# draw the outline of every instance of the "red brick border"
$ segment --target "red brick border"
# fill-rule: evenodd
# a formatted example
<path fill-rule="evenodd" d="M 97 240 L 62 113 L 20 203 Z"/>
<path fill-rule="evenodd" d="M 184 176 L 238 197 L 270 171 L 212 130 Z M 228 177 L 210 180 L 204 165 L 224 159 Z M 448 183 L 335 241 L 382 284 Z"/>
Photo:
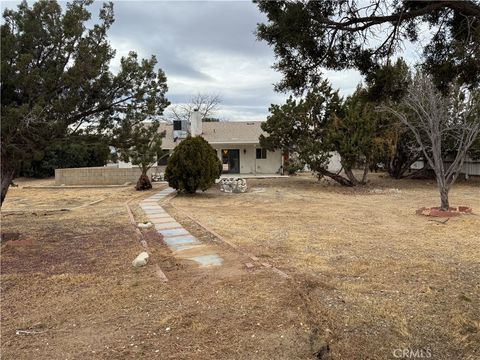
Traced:
<path fill-rule="evenodd" d="M 429 208 L 423 207 L 417 210 L 416 209 L 416 214 L 425 216 L 434 217 L 441 217 L 446 218 L 459 216 L 463 214 L 473 214 L 472 208 L 465 206 L 459 206 L 457 207 L 450 207 L 448 211 L 443 211 L 438 207 L 433 207 Z"/>

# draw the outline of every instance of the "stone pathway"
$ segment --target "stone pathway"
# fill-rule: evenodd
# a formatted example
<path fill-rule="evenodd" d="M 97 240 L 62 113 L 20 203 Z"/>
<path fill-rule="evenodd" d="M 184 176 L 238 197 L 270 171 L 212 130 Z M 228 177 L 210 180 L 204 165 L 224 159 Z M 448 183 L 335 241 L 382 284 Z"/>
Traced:
<path fill-rule="evenodd" d="M 157 203 L 175 190 L 171 188 L 166 188 L 160 192 L 142 201 L 140 206 L 156 229 L 159 233 L 163 235 L 164 241 L 177 257 L 194 261 L 202 267 L 217 266 L 223 264 L 223 259 L 210 248 L 204 244 L 191 234 L 184 228 Z"/>

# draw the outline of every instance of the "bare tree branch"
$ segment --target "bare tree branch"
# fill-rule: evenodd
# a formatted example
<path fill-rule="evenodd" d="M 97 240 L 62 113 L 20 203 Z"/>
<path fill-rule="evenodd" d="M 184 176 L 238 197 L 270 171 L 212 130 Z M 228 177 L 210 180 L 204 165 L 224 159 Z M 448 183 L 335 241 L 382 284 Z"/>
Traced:
<path fill-rule="evenodd" d="M 219 94 L 206 94 L 198 93 L 194 96 L 192 96 L 186 104 L 180 104 L 174 105 L 169 108 L 169 112 L 168 117 L 171 120 L 181 120 L 188 121 L 190 118 L 192 113 L 196 108 L 200 113 L 202 120 L 206 118 L 212 117 L 219 108 L 221 102 L 221 98 Z"/>
<path fill-rule="evenodd" d="M 448 195 L 449 190 L 456 180 L 465 160 L 467 152 L 480 134 L 480 92 L 467 92 L 457 88 L 453 90 L 449 96 L 442 96 L 435 87 L 430 77 L 419 73 L 411 86 L 403 103 L 404 109 L 403 111 L 384 105 L 382 109 L 392 114 L 411 130 L 423 153 L 426 160 L 435 173 L 441 197 L 441 210 L 448 210 L 449 206 Z M 447 153 L 454 158 L 451 164 L 445 170 L 445 157 Z"/>

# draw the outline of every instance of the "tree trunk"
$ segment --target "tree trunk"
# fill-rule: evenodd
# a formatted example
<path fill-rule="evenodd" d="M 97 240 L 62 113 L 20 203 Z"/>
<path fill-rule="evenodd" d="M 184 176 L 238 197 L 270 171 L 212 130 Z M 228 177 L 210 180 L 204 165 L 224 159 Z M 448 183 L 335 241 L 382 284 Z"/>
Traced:
<path fill-rule="evenodd" d="M 150 180 L 147 174 L 147 171 L 142 171 L 142 173 L 139 179 L 138 180 L 135 188 L 139 191 L 143 190 L 147 190 L 152 189 L 152 185 Z"/>
<path fill-rule="evenodd" d="M 321 169 L 317 171 L 321 176 L 326 176 L 332 179 L 343 186 L 351 187 L 356 185 L 354 183 L 340 175 L 335 173 L 333 173 L 325 169 Z"/>
<path fill-rule="evenodd" d="M 2 206 L 6 196 L 7 192 L 12 181 L 14 177 L 15 170 L 14 170 L 7 168 L 2 167 L 1 172 L 1 202 L 0 207 Z"/>
<path fill-rule="evenodd" d="M 448 211 L 449 209 L 449 203 L 448 194 L 449 192 L 447 188 L 446 187 L 442 187 L 440 188 L 441 206 L 441 210 L 444 211 Z"/>
<path fill-rule="evenodd" d="M 350 181 L 353 185 L 351 186 L 358 185 L 359 182 L 358 181 L 354 175 L 352 169 L 349 167 L 345 167 L 344 165 L 344 170 L 345 174 Z"/>
<path fill-rule="evenodd" d="M 361 182 L 361 184 L 366 184 L 367 181 L 367 177 L 369 169 L 369 165 L 368 160 L 365 164 L 364 170 Z"/>

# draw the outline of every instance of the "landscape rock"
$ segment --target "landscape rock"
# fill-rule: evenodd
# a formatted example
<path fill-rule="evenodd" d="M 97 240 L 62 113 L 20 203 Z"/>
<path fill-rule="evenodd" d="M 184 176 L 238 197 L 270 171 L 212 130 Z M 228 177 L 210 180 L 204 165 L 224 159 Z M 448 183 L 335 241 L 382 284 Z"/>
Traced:
<path fill-rule="evenodd" d="M 150 222 L 145 222 L 143 223 L 139 223 L 137 226 L 142 229 L 147 229 L 151 227 L 152 225 L 152 223 Z"/>
<path fill-rule="evenodd" d="M 220 189 L 222 192 L 231 193 L 243 193 L 247 191 L 247 183 L 245 179 L 241 178 L 224 178 L 220 180 Z"/>
<path fill-rule="evenodd" d="M 141 267 L 146 265 L 148 261 L 149 257 L 148 253 L 146 252 L 141 252 L 133 261 L 132 263 L 133 267 Z"/>

